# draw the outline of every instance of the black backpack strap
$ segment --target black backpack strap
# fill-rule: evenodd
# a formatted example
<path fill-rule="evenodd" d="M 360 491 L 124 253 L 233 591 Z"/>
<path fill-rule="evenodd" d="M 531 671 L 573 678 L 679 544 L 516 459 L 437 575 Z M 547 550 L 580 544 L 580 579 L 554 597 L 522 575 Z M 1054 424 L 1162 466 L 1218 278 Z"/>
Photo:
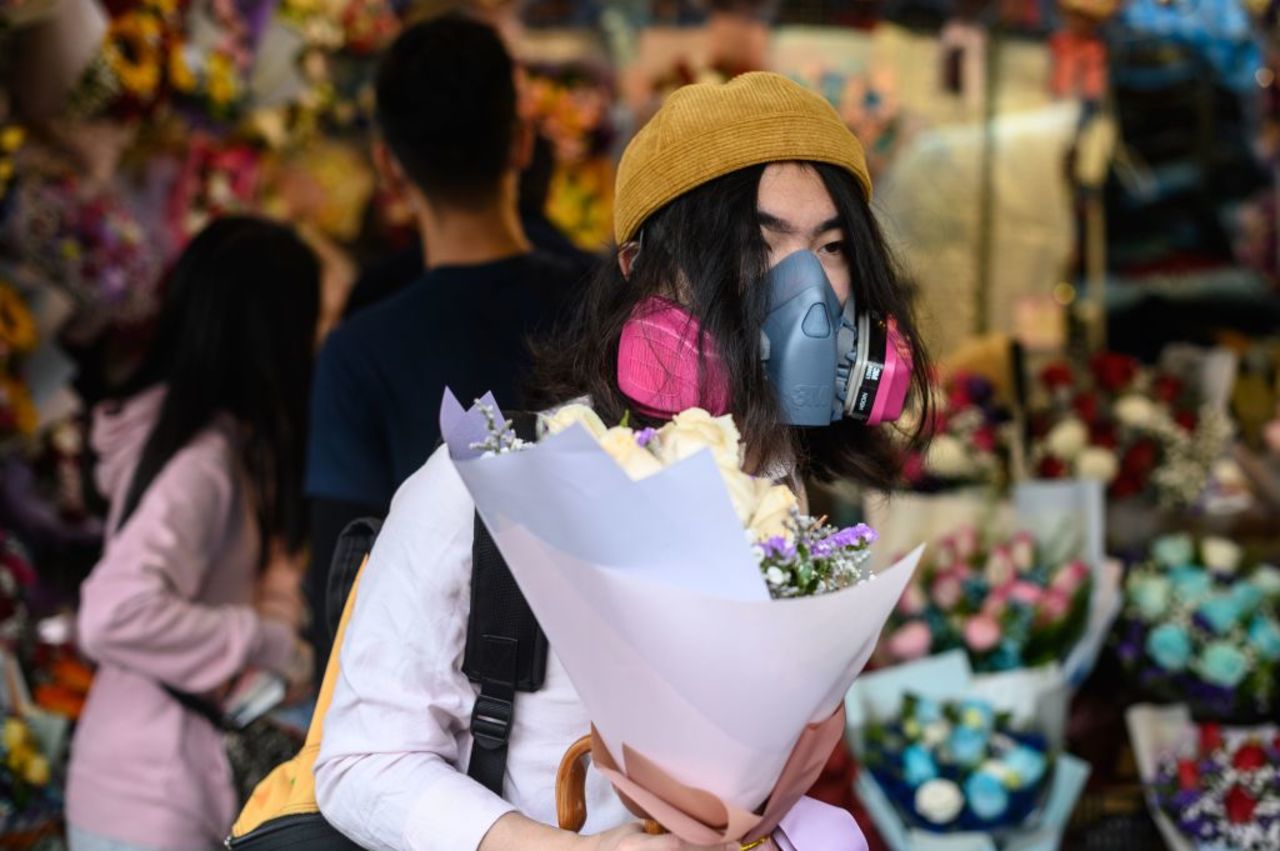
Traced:
<path fill-rule="evenodd" d="M 470 722 L 474 745 L 467 774 L 497 794 L 502 795 L 511 726 L 513 722 L 516 692 L 535 692 L 543 686 L 548 648 L 547 641 L 487 528 L 477 514 L 475 521 L 470 612 L 463 666 L 464 673 L 481 687 Z M 517 434 L 524 439 L 533 439 L 532 418 L 518 417 L 513 420 Z"/>
<path fill-rule="evenodd" d="M 326 646 L 332 647 L 345 605 L 365 558 L 369 555 L 382 524 L 381 520 L 375 517 L 354 519 L 344 528 L 337 541 L 328 574 L 325 602 L 324 622 Z"/>
<path fill-rule="evenodd" d="M 235 729 L 219 707 L 213 702 L 162 683 L 162 687 L 177 703 L 190 712 L 202 718 L 217 730 L 223 732 Z"/>

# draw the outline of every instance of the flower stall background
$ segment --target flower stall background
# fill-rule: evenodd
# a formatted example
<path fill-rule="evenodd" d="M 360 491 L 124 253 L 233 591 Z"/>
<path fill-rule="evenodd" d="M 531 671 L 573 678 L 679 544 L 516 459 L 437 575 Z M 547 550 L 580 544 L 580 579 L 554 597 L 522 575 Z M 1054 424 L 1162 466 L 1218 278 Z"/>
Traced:
<path fill-rule="evenodd" d="M 874 528 L 868 564 L 882 570 L 921 541 L 930 542 L 916 577 L 900 598 L 872 663 L 847 700 L 850 749 L 838 751 L 814 792 L 858 814 L 873 848 L 1196 847 L 1166 804 L 1182 795 L 1212 802 L 1202 823 L 1266 838 L 1272 798 L 1211 786 L 1223 771 L 1181 768 L 1178 760 L 1227 763 L 1277 755 L 1254 726 L 1276 713 L 1280 544 L 1280 295 L 1275 196 L 1280 167 L 1280 7 L 1275 0 L 1001 2 L 997 4 L 938 2 L 484 0 L 454 4 L 495 24 L 522 62 L 521 107 L 552 153 L 544 216 L 582 249 L 608 257 L 614 169 L 624 144 L 677 86 L 771 68 L 819 92 L 863 143 L 877 188 L 871 203 L 893 245 L 937 360 L 928 451 L 902 454 L 902 482 L 888 494 L 809 482 L 810 512 L 836 528 Z M 250 210 L 295 222 L 323 260 L 325 329 L 336 326 L 361 267 L 414 244 L 408 203 L 380 182 L 370 160 L 373 74 L 380 49 L 431 5 L 405 0 L 6 0 L 0 3 L 0 670 L 0 834 L 3 847 L 61 847 L 60 792 L 67 737 L 93 680 L 73 636 L 77 585 L 98 557 L 104 507 L 88 482 L 87 414 L 144 351 L 172 258 L 201 226 L 220 214 Z M 1223 746 L 1174 754 L 1152 731 L 1191 741 L 1188 724 L 1221 725 Z M 1174 720 L 1126 723 L 1127 707 L 1156 701 Z M 782 589 L 794 577 L 786 541 L 769 550 Z"/>

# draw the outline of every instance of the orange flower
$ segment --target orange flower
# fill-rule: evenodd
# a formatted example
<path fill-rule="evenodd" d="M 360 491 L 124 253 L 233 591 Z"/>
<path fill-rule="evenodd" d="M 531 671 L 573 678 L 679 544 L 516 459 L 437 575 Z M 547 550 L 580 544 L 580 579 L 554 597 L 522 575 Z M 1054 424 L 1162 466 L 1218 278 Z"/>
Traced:
<path fill-rule="evenodd" d="M 83 710 L 85 702 L 85 695 L 61 685 L 44 683 L 37 685 L 33 691 L 33 698 L 36 704 L 46 710 L 74 720 L 79 718 Z"/>
<path fill-rule="evenodd" d="M 84 663 L 74 658 L 64 657 L 53 663 L 51 671 L 56 682 L 70 690 L 85 694 L 89 691 L 93 678 L 93 669 Z"/>

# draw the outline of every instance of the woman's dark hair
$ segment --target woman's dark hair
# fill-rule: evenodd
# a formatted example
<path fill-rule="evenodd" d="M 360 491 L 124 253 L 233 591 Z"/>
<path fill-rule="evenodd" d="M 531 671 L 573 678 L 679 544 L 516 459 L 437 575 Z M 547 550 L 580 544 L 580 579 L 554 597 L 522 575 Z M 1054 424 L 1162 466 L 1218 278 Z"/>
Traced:
<path fill-rule="evenodd" d="M 242 427 L 239 442 L 240 459 L 252 483 L 262 542 L 276 536 L 292 551 L 301 547 L 307 534 L 302 490 L 309 390 L 319 308 L 319 265 L 315 255 L 289 227 L 257 218 L 236 216 L 215 220 L 191 241 L 172 271 L 154 342 L 142 366 L 115 396 L 123 399 L 163 383 L 167 388 L 162 407 L 143 448 L 120 515 L 122 527 L 168 462 L 221 414 L 230 414 Z"/>
<path fill-rule="evenodd" d="M 587 395 L 606 422 L 619 422 L 632 404 L 619 389 L 617 371 L 619 340 L 623 327 L 637 306 L 654 295 L 682 303 L 698 321 L 729 368 L 733 413 L 752 457 L 763 467 L 794 458 L 801 473 L 821 481 L 849 478 L 884 488 L 899 480 L 902 445 L 881 428 L 870 428 L 847 419 L 823 428 L 793 428 L 781 423 L 779 405 L 763 367 L 760 332 L 768 312 L 769 293 L 758 284 L 768 271 L 768 252 L 757 214 L 757 192 L 765 164 L 730 173 L 691 190 L 651 215 L 642 226 L 643 243 L 629 279 L 624 279 L 616 264 L 604 264 L 589 285 L 573 319 L 551 343 L 539 347 L 533 389 L 534 401 L 545 406 Z M 862 190 L 845 169 L 813 162 L 835 205 L 847 240 L 853 294 L 859 309 L 894 318 L 913 355 L 912 389 L 921 424 L 929 422 L 927 382 L 931 364 L 916 324 L 910 291 L 899 279 L 895 263 Z M 928 440 L 922 425 L 908 435 L 908 445 L 919 449 Z"/>

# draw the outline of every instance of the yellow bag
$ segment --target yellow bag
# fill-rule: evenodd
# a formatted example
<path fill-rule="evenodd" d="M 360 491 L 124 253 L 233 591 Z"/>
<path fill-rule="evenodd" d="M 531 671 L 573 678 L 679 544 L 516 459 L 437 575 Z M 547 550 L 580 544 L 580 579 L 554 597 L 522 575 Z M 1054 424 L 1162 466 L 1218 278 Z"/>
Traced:
<path fill-rule="evenodd" d="M 358 592 L 359 579 L 369 558 L 366 554 L 345 603 L 304 745 L 294 758 L 280 765 L 257 786 L 233 827 L 226 846 L 237 851 L 272 851 L 290 848 L 335 851 L 361 848 L 324 821 L 316 801 L 314 770 L 322 740 L 324 719 L 332 699 L 339 673 L 339 652 Z"/>
<path fill-rule="evenodd" d="M 486 527 L 477 515 L 472 551 L 472 597 L 462 671 L 480 687 L 470 724 L 475 743 L 467 774 L 501 796 L 516 693 L 537 691 L 544 683 L 548 643 Z M 358 851 L 359 847 L 333 828 L 323 817 L 316 802 L 314 770 L 322 742 L 324 722 L 338 680 L 340 651 L 369 554 L 381 524 L 377 520 L 353 520 L 339 539 L 330 570 L 325 620 L 335 626 L 332 648 L 305 743 L 297 756 L 273 770 L 254 790 L 225 844 L 233 851 L 302 851 Z"/>

